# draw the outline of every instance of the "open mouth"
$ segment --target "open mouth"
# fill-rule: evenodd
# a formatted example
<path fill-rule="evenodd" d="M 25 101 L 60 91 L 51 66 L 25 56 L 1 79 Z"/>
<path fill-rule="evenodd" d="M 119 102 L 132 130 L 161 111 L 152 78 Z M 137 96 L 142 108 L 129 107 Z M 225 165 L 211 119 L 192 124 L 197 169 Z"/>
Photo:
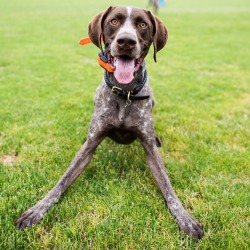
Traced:
<path fill-rule="evenodd" d="M 126 55 L 120 55 L 122 56 L 113 57 L 109 52 L 108 55 L 108 59 L 110 66 L 114 71 L 114 76 L 119 84 L 129 84 L 134 78 L 134 73 L 139 70 L 140 67 L 143 62 L 143 60 L 145 59 L 141 58 L 134 59 Z"/>

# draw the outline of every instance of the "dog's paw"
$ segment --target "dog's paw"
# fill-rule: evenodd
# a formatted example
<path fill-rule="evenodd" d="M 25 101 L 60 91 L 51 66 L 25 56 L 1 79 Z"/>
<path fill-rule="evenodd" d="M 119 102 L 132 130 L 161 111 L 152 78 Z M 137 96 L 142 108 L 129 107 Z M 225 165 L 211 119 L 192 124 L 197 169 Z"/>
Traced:
<path fill-rule="evenodd" d="M 204 235 L 202 227 L 202 224 L 198 222 L 195 218 L 191 217 L 188 213 L 185 213 L 182 217 L 182 218 L 178 220 L 178 224 L 181 231 L 182 231 L 188 236 L 192 236 L 196 242 L 197 241 L 200 240 L 203 236 Z"/>
<path fill-rule="evenodd" d="M 29 209 L 24 213 L 23 213 L 17 221 L 16 226 L 17 229 L 22 230 L 28 227 L 30 227 L 34 224 L 36 224 L 43 218 L 43 214 L 39 208 L 33 207 Z"/>

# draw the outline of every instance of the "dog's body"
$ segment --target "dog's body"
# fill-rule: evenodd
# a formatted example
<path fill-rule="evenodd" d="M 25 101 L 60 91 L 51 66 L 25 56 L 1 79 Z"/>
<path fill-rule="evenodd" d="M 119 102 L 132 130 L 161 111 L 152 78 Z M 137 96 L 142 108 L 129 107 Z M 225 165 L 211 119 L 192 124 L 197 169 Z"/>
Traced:
<path fill-rule="evenodd" d="M 167 40 L 167 31 L 162 22 L 148 11 L 132 7 L 109 7 L 107 10 L 97 15 L 89 25 L 89 35 L 93 43 L 101 49 L 101 38 L 103 39 L 110 66 L 115 72 L 111 73 L 106 72 L 104 78 L 101 83 L 96 92 L 95 99 L 95 109 L 90 126 L 87 140 L 76 155 L 65 173 L 53 189 L 41 200 L 22 215 L 17 222 L 17 228 L 22 229 L 32 225 L 38 223 L 49 208 L 56 202 L 57 202 L 66 189 L 73 183 L 89 163 L 97 147 L 102 141 L 107 136 L 119 143 L 128 144 L 138 138 L 146 153 L 147 163 L 161 190 L 172 214 L 175 218 L 181 230 L 187 235 L 191 235 L 197 240 L 201 238 L 203 234 L 201 224 L 191 217 L 182 206 L 173 189 L 166 173 L 163 160 L 162 160 L 157 147 L 161 144 L 155 134 L 152 116 L 152 109 L 154 104 L 154 100 L 152 92 L 147 80 L 147 74 L 144 60 L 152 43 L 154 47 L 154 58 L 156 61 L 156 52 L 163 48 Z"/>

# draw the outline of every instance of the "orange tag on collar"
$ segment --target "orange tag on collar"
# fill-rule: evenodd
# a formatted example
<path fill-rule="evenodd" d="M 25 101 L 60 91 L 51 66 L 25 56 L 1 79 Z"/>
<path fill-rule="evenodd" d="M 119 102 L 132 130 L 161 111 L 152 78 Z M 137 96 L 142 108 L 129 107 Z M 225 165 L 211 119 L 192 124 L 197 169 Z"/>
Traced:
<path fill-rule="evenodd" d="M 115 72 L 114 71 L 110 66 L 108 62 L 100 58 L 102 57 L 98 56 L 97 60 L 100 66 L 104 68 L 106 70 L 111 73 Z M 84 38 L 82 38 L 79 42 L 80 45 L 84 45 L 91 44 L 92 42 L 90 38 L 88 37 Z M 100 40 L 103 41 L 103 39 Z"/>
<path fill-rule="evenodd" d="M 99 59 L 97 59 L 100 66 L 106 70 L 111 73 L 115 72 L 114 71 L 110 66 L 109 63 L 104 62 L 100 57 L 99 55 L 98 58 Z"/>
<path fill-rule="evenodd" d="M 79 42 L 80 45 L 86 45 L 92 43 L 91 39 L 88 37 L 84 38 L 82 38 Z"/>

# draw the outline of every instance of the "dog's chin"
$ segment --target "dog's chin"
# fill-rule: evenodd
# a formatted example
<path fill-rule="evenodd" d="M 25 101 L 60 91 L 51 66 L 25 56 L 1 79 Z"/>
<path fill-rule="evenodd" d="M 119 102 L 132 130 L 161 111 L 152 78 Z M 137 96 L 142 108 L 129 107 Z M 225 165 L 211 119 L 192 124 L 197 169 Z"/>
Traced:
<path fill-rule="evenodd" d="M 118 84 L 132 84 L 136 73 L 140 68 L 145 58 L 141 57 L 137 58 L 132 58 L 127 55 L 121 55 L 113 57 L 109 52 L 108 57 L 108 58 L 110 66 L 114 71 L 114 73 L 113 74 Z"/>

